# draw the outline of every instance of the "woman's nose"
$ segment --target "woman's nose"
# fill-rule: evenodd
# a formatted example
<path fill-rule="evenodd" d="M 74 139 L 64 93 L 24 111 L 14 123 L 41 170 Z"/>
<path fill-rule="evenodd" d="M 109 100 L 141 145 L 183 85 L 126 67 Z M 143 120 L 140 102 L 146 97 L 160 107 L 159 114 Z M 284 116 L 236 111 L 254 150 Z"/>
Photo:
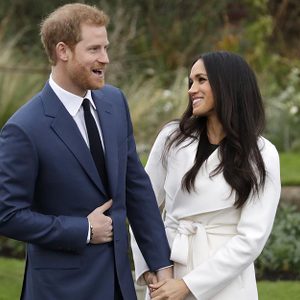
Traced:
<path fill-rule="evenodd" d="M 192 83 L 188 91 L 189 94 L 191 95 L 196 93 L 197 91 L 197 85 L 196 87 L 195 83 Z"/>

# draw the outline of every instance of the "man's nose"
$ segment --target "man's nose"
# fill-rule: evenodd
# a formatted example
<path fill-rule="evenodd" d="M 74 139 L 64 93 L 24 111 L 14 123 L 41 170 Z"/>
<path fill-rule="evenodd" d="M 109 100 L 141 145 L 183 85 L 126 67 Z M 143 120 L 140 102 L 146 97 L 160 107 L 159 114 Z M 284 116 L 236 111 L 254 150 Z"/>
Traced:
<path fill-rule="evenodd" d="M 109 59 L 108 54 L 106 50 L 103 51 L 102 50 L 98 58 L 98 61 L 104 64 L 108 64 L 109 63 Z"/>

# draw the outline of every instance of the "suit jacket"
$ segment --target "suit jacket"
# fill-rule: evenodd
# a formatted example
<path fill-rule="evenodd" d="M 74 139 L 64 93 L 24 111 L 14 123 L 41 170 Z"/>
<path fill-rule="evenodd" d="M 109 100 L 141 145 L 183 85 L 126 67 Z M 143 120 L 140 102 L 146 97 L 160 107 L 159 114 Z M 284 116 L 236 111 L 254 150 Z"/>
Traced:
<path fill-rule="evenodd" d="M 221 173 L 212 177 L 208 176 L 220 163 L 219 149 L 214 151 L 200 169 L 195 181 L 196 190 L 189 193 L 181 188 L 182 179 L 185 174 L 193 165 L 198 143 L 190 140 L 185 141 L 186 147 L 172 147 L 164 164 L 160 161 L 167 137 L 179 126 L 173 122 L 165 127 L 158 136 L 151 151 L 146 167 L 154 189 L 159 206 L 164 206 L 165 212 L 165 224 L 171 248 L 171 257 L 174 261 L 175 276 L 178 269 L 183 269 L 186 260 L 193 260 L 192 268 L 187 264 L 182 276 L 194 296 L 187 299 L 216 300 L 229 300 L 233 299 L 250 300 L 258 300 L 253 262 L 261 252 L 271 231 L 280 195 L 280 177 L 279 158 L 276 148 L 265 138 L 260 137 L 258 143 L 265 165 L 267 174 L 265 186 L 258 194 L 251 194 L 248 203 L 238 210 L 234 208 L 235 195 Z M 137 279 L 141 281 L 141 274 L 148 268 L 147 263 L 133 240 L 133 252 Z"/>
<path fill-rule="evenodd" d="M 27 242 L 26 270 L 24 279 L 22 299 L 27 300 L 67 299 L 78 300 L 109 300 L 114 298 L 114 281 L 118 280 L 124 300 L 136 299 L 128 255 L 128 241 L 126 225 L 126 214 L 142 251 L 151 269 L 155 270 L 170 264 L 168 245 L 150 181 L 137 156 L 130 117 L 126 101 L 120 90 L 108 85 L 91 93 L 97 108 L 106 151 L 105 157 L 113 205 L 110 211 L 114 229 L 114 242 L 97 245 L 87 245 L 88 223 L 86 216 L 93 210 L 108 199 L 89 150 L 76 124 L 47 82 L 42 91 L 16 112 L 3 127 L 0 138 L 0 233 L 11 238 Z"/>

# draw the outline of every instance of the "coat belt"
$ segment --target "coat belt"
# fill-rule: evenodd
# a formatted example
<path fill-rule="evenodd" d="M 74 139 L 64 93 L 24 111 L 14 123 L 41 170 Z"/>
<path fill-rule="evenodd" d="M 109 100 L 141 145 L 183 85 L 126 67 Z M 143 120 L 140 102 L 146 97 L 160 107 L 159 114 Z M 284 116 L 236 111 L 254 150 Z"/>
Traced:
<path fill-rule="evenodd" d="M 181 264 L 186 265 L 189 271 L 193 269 L 204 261 L 207 260 L 210 255 L 210 249 L 208 241 L 208 235 L 232 235 L 236 234 L 236 224 L 223 224 L 219 223 L 215 224 L 202 224 L 204 223 L 183 219 L 177 220 L 173 217 L 167 214 L 165 215 L 165 226 L 168 232 L 170 232 L 174 238 L 171 248 L 171 261 Z"/>

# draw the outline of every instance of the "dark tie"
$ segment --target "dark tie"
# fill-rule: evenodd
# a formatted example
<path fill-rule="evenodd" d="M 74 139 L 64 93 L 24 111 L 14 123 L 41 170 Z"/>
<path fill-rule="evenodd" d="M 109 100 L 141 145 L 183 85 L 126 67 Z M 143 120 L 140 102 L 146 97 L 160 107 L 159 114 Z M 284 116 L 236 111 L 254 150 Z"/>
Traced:
<path fill-rule="evenodd" d="M 88 99 L 84 99 L 82 104 L 84 111 L 84 117 L 89 140 L 90 150 L 100 177 L 102 181 L 108 195 L 109 197 L 109 190 L 108 181 L 105 163 L 104 153 L 98 129 L 94 118 L 91 112 L 90 107 L 90 102 Z"/>

